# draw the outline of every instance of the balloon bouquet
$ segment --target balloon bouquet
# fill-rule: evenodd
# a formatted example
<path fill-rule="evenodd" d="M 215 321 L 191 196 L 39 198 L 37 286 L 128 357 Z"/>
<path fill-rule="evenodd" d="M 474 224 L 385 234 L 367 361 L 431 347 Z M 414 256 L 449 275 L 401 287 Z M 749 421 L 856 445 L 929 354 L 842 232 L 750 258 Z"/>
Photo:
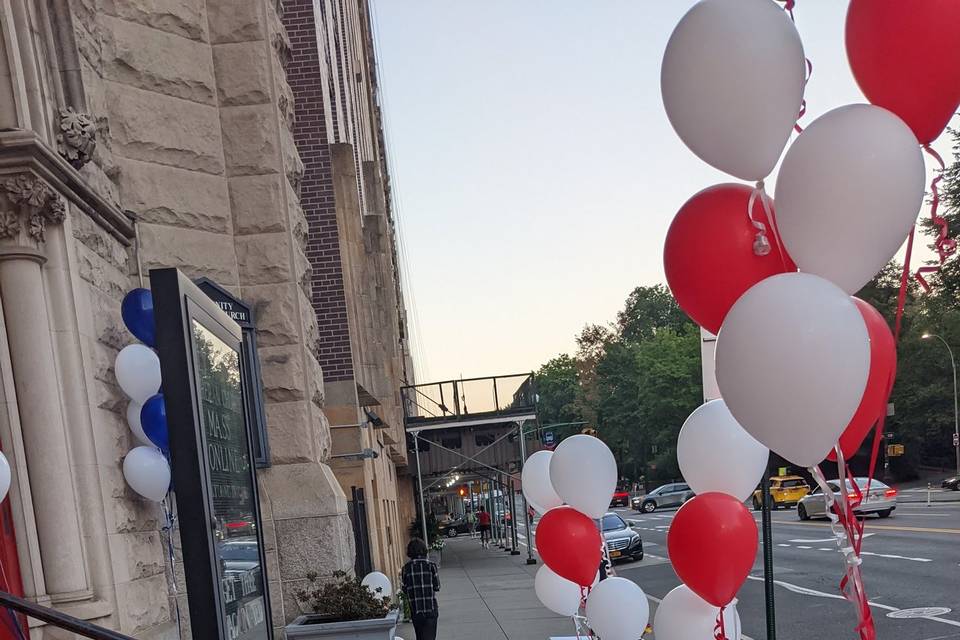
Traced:
<path fill-rule="evenodd" d="M 841 591 L 856 606 L 860 638 L 876 638 L 860 572 L 862 528 L 853 514 L 863 492 L 833 494 L 818 466 L 829 454 L 846 480 L 846 463 L 876 424 L 879 435 L 896 368 L 895 337 L 880 312 L 852 295 L 870 281 L 908 240 L 897 328 L 905 295 L 915 220 L 924 198 L 925 168 L 921 148 L 940 160 L 930 146 L 960 105 L 960 2 L 937 0 L 850 0 L 845 41 L 854 76 L 872 104 L 847 105 L 827 112 L 803 130 L 795 122 L 803 109 L 808 61 L 791 15 L 772 0 L 701 0 L 679 21 L 663 57 L 661 84 L 665 112 L 678 135 L 694 153 L 712 166 L 756 185 L 722 184 L 698 192 L 679 210 L 665 238 L 664 263 L 668 283 L 680 307 L 703 328 L 717 334 L 716 377 L 722 397 L 697 409 L 680 429 L 677 458 L 683 475 L 697 495 L 676 514 L 668 535 L 669 557 L 685 585 L 670 593 L 656 613 L 657 638 L 707 638 L 713 635 L 679 633 L 685 621 L 714 615 L 716 638 L 729 637 L 732 618 L 723 613 L 750 572 L 757 547 L 757 529 L 743 504 L 766 471 L 768 448 L 796 465 L 809 468 L 826 495 L 833 529 L 845 562 Z M 933 183 L 932 220 L 941 229 L 936 245 L 941 264 L 954 250 L 943 218 L 937 214 L 939 176 Z M 802 132 L 783 158 L 773 199 L 765 192 L 764 179 L 773 171 L 795 127 Z M 922 275 L 937 268 L 924 266 L 916 276 L 925 285 Z"/>
<path fill-rule="evenodd" d="M 584 627 L 605 640 L 637 640 L 645 631 L 649 617 L 649 605 L 642 589 L 628 579 L 598 575 L 602 560 L 611 563 L 601 533 L 601 522 L 616 488 L 617 466 L 612 451 L 600 440 L 590 435 L 574 435 L 563 440 L 554 451 L 538 451 L 525 460 L 521 478 L 523 493 L 529 505 L 542 515 L 536 530 L 536 546 L 544 563 L 535 576 L 535 592 L 545 607 L 561 615 L 573 617 L 579 635 L 588 635 Z"/>
<path fill-rule="evenodd" d="M 123 474 L 129 486 L 140 495 L 154 502 L 160 502 L 166 497 L 171 481 L 171 471 L 167 457 L 169 453 L 168 431 L 163 396 L 160 392 L 161 372 L 159 359 L 151 347 L 155 346 L 155 326 L 152 297 L 148 289 L 138 288 L 131 291 L 124 297 L 121 307 L 121 315 L 128 330 L 144 344 L 132 344 L 122 348 L 115 361 L 115 374 L 119 385 L 130 399 L 126 414 L 129 428 L 140 445 L 133 448 L 123 460 Z"/>

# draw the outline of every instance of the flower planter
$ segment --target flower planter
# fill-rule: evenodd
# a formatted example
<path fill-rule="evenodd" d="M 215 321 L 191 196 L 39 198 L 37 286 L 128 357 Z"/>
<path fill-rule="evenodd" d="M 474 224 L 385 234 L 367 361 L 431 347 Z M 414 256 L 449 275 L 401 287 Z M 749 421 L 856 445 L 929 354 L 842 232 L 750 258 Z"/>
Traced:
<path fill-rule="evenodd" d="M 334 622 L 325 621 L 325 616 L 312 614 L 300 616 L 285 628 L 286 638 L 291 638 L 335 640 L 393 640 L 398 622 L 399 612 L 396 609 L 383 618 L 350 621 Z"/>

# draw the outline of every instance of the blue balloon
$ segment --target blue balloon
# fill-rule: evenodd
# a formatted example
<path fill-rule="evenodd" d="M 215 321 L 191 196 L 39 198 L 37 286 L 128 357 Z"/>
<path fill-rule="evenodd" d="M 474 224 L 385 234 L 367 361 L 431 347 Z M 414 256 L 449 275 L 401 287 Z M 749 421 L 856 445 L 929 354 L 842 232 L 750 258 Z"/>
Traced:
<path fill-rule="evenodd" d="M 141 410 L 141 424 L 144 432 L 151 442 L 161 450 L 165 455 L 169 455 L 169 436 L 164 398 L 163 394 L 159 393 L 149 398 L 144 404 Z"/>
<path fill-rule="evenodd" d="M 121 312 L 124 323 L 130 332 L 143 343 L 151 347 L 155 347 L 155 322 L 153 302 L 151 292 L 143 288 L 138 288 L 130 291 L 124 298 L 121 305 Z"/>

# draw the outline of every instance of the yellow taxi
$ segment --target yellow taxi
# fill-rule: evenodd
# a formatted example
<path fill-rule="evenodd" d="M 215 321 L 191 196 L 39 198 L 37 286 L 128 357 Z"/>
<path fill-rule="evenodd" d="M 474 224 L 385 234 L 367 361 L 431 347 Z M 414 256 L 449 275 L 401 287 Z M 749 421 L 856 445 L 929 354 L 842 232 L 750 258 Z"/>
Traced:
<path fill-rule="evenodd" d="M 810 487 L 802 477 L 796 476 L 778 476 L 770 478 L 770 488 L 772 501 L 771 508 L 775 511 L 781 507 L 793 507 L 810 492 Z M 762 492 L 758 488 L 754 493 L 752 500 L 754 510 L 760 510 L 762 506 Z"/>

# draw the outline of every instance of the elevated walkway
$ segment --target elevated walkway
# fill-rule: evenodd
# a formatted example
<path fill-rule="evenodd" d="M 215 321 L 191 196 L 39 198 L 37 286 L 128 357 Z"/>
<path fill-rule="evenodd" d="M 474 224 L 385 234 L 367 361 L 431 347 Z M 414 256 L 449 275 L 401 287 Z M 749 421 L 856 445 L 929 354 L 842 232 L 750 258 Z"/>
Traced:
<path fill-rule="evenodd" d="M 401 396 L 404 407 L 405 426 L 408 432 L 460 428 L 532 420 L 536 419 L 536 396 L 532 374 L 517 374 L 513 375 L 463 379 L 401 387 Z"/>

